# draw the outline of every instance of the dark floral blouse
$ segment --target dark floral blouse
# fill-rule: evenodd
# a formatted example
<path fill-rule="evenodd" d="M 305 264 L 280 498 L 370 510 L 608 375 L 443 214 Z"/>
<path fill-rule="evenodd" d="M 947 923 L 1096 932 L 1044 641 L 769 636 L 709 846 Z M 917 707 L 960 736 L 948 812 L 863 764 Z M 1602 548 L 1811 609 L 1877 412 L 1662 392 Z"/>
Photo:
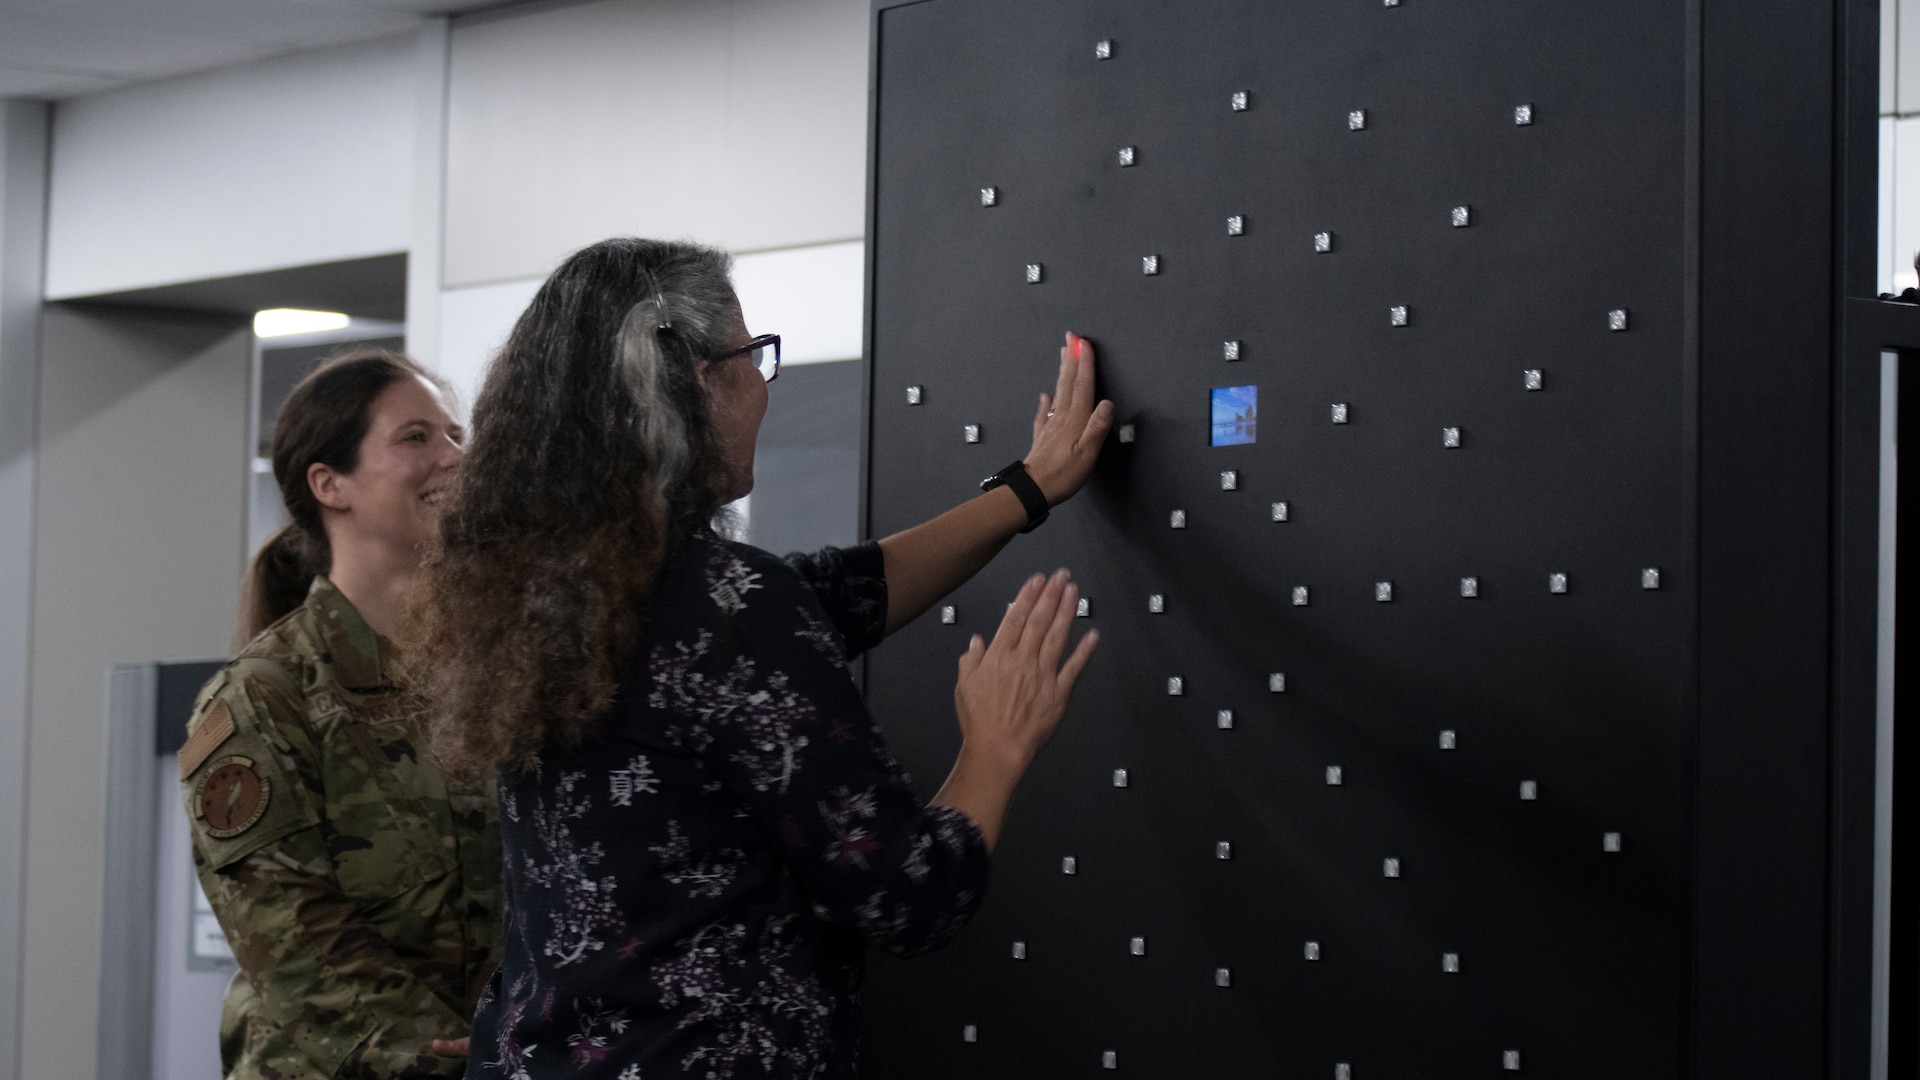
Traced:
<path fill-rule="evenodd" d="M 664 569 L 648 606 L 650 615 L 601 737 L 580 752 L 548 754 L 535 773 L 501 782 L 505 960 L 480 1000 L 472 1031 L 469 1076 L 626 1080 L 845 1077 L 856 1070 L 858 988 L 867 943 L 904 956 L 939 947 L 967 921 L 983 897 L 989 863 L 982 835 L 964 814 L 919 803 L 846 670 L 847 659 L 877 642 L 885 630 L 886 590 L 880 549 L 872 544 L 781 560 L 746 545 L 698 535 Z"/>

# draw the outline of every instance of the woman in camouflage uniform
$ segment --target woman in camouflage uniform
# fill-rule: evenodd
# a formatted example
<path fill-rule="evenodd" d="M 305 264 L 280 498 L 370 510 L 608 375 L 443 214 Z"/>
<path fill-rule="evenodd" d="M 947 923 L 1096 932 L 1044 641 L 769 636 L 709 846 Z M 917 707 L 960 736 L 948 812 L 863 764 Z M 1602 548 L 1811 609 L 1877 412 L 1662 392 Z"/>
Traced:
<path fill-rule="evenodd" d="M 272 465 L 292 522 L 262 549 L 250 570 L 240 632 L 251 639 L 202 692 L 179 760 L 198 873 L 242 968 L 228 989 L 220 1032 L 223 1072 L 233 1078 L 460 1076 L 465 1062 L 433 1054 L 434 1039 L 464 1039 L 475 999 L 497 961 L 498 832 L 491 789 L 453 784 L 421 749 L 419 711 L 390 683 L 391 644 L 440 496 L 461 458 L 464 432 L 450 414 L 443 388 L 408 358 L 388 351 L 360 350 L 328 361 L 294 388 L 276 420 Z"/>

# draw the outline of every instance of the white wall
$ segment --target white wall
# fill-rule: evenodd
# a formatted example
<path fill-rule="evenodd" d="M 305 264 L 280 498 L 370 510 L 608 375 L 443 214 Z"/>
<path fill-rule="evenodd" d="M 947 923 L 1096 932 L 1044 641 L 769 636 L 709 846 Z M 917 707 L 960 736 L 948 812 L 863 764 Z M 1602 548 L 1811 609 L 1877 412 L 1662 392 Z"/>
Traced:
<path fill-rule="evenodd" d="M 418 50 L 413 34 L 375 42 L 303 54 L 65 101 L 56 106 L 45 290 L 49 298 L 60 299 L 401 251 L 408 249 L 413 203 Z"/>
<path fill-rule="evenodd" d="M 23 944 L 27 718 L 31 648 L 31 587 L 39 354 L 38 329 L 48 118 L 45 106 L 0 101 L 0 1080 L 16 1080 L 18 1065 L 21 951 Z"/>
<path fill-rule="evenodd" d="M 734 281 L 750 331 L 782 334 L 783 365 L 859 358 L 862 346 L 863 320 L 864 243 L 857 241 L 737 256 L 734 267 Z M 444 291 L 441 297 L 440 351 L 436 369 L 454 385 L 461 408 L 470 410 L 488 365 L 544 279 L 532 278 Z"/>
<path fill-rule="evenodd" d="M 228 321 L 51 308 L 44 314 L 35 548 L 25 896 L 27 930 L 22 967 L 21 1077 L 92 1077 L 98 1007 L 102 907 L 108 671 L 117 662 L 223 656 L 235 614 L 245 526 L 249 335 Z"/>
<path fill-rule="evenodd" d="M 458 287 L 543 277 L 565 253 L 604 237 L 625 234 L 697 238 L 738 252 L 856 239 L 864 232 L 868 0 L 604 0 L 553 9 L 455 20 L 449 83 L 445 284 Z"/>
<path fill-rule="evenodd" d="M 1920 0 L 1882 0 L 1881 39 L 1881 120 L 1879 292 L 1894 292 L 1920 284 L 1914 265 L 1915 252 L 1920 250 Z"/>

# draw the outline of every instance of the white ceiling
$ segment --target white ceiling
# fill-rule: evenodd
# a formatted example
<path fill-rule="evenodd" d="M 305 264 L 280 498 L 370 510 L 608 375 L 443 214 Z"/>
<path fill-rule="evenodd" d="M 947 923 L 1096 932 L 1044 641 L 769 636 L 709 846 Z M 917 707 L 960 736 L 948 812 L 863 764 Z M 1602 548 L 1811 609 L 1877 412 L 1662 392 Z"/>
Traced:
<path fill-rule="evenodd" d="M 379 37 L 409 30 L 425 16 L 497 6 L 502 0 L 0 0 L 0 98 L 62 99 L 144 81 L 257 60 L 277 54 Z"/>

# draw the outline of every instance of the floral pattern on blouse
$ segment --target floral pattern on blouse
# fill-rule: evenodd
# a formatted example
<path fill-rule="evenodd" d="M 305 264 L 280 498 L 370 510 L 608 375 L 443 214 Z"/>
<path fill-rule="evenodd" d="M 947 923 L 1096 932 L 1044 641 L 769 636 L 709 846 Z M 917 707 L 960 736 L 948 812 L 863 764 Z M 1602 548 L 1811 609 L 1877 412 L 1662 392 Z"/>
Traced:
<path fill-rule="evenodd" d="M 473 1032 L 468 1075 L 526 1080 L 554 1077 L 632 1080 L 847 1077 L 855 1073 L 857 993 L 867 944 L 906 956 L 941 946 L 968 921 L 984 894 L 988 859 L 981 834 L 963 813 L 920 805 L 847 672 L 847 663 L 884 634 L 886 588 L 877 544 L 779 559 L 753 548 L 703 534 L 692 539 L 659 576 L 638 646 L 598 738 L 576 752 L 550 752 L 533 773 L 501 781 L 506 958 L 480 1001 Z"/>

